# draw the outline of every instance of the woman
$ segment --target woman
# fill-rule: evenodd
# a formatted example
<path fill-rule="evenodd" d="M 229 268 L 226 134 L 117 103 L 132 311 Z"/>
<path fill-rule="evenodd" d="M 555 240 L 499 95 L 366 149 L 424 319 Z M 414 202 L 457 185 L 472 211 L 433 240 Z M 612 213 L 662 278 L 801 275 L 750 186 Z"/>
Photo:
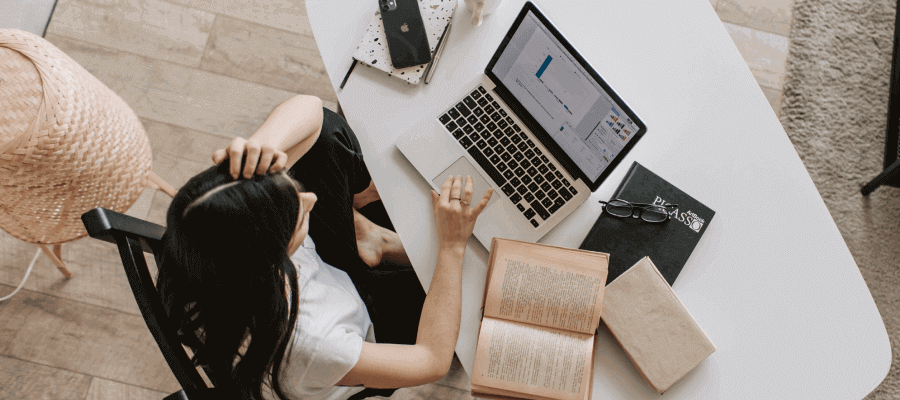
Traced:
<path fill-rule="evenodd" d="M 345 399 L 365 388 L 396 388 L 425 384 L 441 378 L 449 369 L 458 333 L 460 319 L 462 259 L 475 222 L 493 193 L 489 190 L 477 204 L 472 204 L 472 180 L 453 176 L 444 183 L 440 196 L 431 191 L 438 238 L 438 258 L 428 295 L 420 302 L 416 300 L 421 288 L 409 267 L 382 271 L 371 268 L 384 262 L 409 263 L 396 234 L 374 224 L 356 210 L 379 198 L 362 160 L 356 138 L 343 119 L 322 107 L 319 98 L 300 95 L 278 106 L 249 140 L 235 139 L 229 147 L 215 152 L 212 160 L 219 165 L 197 175 L 181 188 L 169 208 L 158 285 L 168 311 L 185 344 L 194 349 L 194 362 L 205 367 L 216 387 L 248 399 L 275 398 Z"/>

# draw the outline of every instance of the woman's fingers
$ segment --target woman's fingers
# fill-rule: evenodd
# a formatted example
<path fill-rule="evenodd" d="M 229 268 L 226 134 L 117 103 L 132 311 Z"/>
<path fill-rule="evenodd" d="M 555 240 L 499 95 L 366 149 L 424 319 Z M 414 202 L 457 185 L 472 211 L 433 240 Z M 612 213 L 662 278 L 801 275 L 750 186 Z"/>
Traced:
<path fill-rule="evenodd" d="M 440 197 L 440 203 L 445 204 L 449 202 L 451 189 L 454 177 L 450 176 L 449 175 L 442 186 Z"/>
<path fill-rule="evenodd" d="M 273 159 L 275 155 L 275 151 L 271 149 L 262 149 L 261 153 L 260 153 L 258 165 L 256 165 L 255 174 L 262 175 L 266 174 L 270 168 Z"/>
<path fill-rule="evenodd" d="M 243 176 L 246 180 L 252 177 L 260 160 L 261 148 L 260 144 L 255 140 L 247 140 L 245 144 L 246 154 L 246 158 L 243 170 Z"/>
<path fill-rule="evenodd" d="M 212 160 L 215 165 L 220 165 L 222 161 L 224 161 L 227 156 L 227 154 L 226 149 L 219 149 L 214 152 L 212 156 Z"/>
<path fill-rule="evenodd" d="M 485 193 L 482 199 L 473 208 L 473 214 L 477 217 L 484 209 L 487 205 L 493 193 L 493 189 L 489 188 Z"/>
<path fill-rule="evenodd" d="M 462 192 L 462 180 L 460 176 L 454 176 L 452 185 L 450 193 L 450 200 L 460 200 Z"/>
<path fill-rule="evenodd" d="M 219 165 L 227 159 L 229 163 L 229 173 L 235 179 L 242 175 L 246 180 L 256 174 L 260 175 L 279 172 L 285 168 L 288 160 L 286 153 L 267 146 L 263 146 L 256 140 L 246 140 L 242 138 L 235 138 L 227 148 L 216 150 L 211 157 L 214 164 Z"/>
<path fill-rule="evenodd" d="M 280 171 L 286 167 L 287 161 L 287 157 L 286 153 L 279 151 L 275 153 L 275 160 L 269 170 L 270 173 L 275 173 Z"/>
<path fill-rule="evenodd" d="M 237 179 L 241 170 L 241 166 L 240 164 L 242 160 L 246 141 L 242 138 L 235 138 L 232 142 L 227 151 L 230 160 L 229 165 L 230 166 L 229 171 L 233 179 Z"/>
<path fill-rule="evenodd" d="M 465 204 L 470 205 L 472 201 L 474 180 L 470 176 L 466 176 L 465 183 L 461 199 L 461 205 L 464 201 Z"/>

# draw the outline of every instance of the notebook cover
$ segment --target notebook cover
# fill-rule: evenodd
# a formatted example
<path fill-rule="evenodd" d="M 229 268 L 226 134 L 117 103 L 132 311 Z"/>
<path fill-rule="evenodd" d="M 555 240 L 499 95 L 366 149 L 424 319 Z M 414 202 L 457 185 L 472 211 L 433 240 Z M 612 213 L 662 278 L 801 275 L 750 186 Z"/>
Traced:
<path fill-rule="evenodd" d="M 715 212 L 695 199 L 638 163 L 634 162 L 611 199 L 617 198 L 635 203 L 678 204 L 676 208 L 670 211 L 671 220 L 661 224 L 648 223 L 639 219 L 614 217 L 602 212 L 582 243 L 579 248 L 610 254 L 607 283 L 611 282 L 645 256 L 650 256 L 659 270 L 670 285 L 674 283 L 681 270 L 713 218 Z"/>
<path fill-rule="evenodd" d="M 411 84 L 417 84 L 423 76 L 427 64 L 418 65 L 394 70 L 392 66 L 381 15 L 376 9 L 370 19 L 367 29 L 359 43 L 353 57 L 364 65 L 384 71 L 390 75 L 404 80 Z M 457 5 L 457 0 L 418 0 L 420 12 L 428 38 L 430 49 L 433 55 L 439 39 L 450 20 Z M 372 5 L 376 4 L 373 0 Z"/>
<path fill-rule="evenodd" d="M 606 287 L 602 320 L 645 379 L 661 395 L 715 351 L 715 347 L 669 286 L 651 260 L 645 257 Z"/>

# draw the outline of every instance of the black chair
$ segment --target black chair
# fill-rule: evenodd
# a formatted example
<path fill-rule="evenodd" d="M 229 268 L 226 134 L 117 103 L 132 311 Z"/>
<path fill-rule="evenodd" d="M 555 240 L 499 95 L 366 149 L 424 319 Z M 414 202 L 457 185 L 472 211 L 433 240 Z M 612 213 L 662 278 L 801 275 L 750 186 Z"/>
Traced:
<path fill-rule="evenodd" d="M 82 220 L 89 235 L 93 238 L 116 244 L 131 288 L 145 322 L 182 389 L 168 396 L 163 400 L 188 400 L 223 399 L 228 397 L 223 393 L 217 393 L 215 389 L 208 387 L 178 339 L 177 330 L 169 323 L 161 300 L 156 289 L 143 253 L 151 253 L 159 261 L 158 251 L 161 247 L 161 240 L 166 228 L 152 223 L 102 208 L 97 208 L 82 215 Z"/>
<path fill-rule="evenodd" d="M 898 60 L 900 44 L 900 13 L 898 13 L 895 20 L 895 25 L 889 98 L 888 113 L 885 147 L 884 170 L 871 181 L 861 188 L 861 192 L 865 197 L 880 186 L 884 185 L 896 187 L 900 187 L 900 160 L 897 159 L 900 152 L 900 144 L 897 137 L 900 136 L 900 68 L 898 68 Z M 900 9 L 900 1 L 898 1 L 898 9 Z"/>

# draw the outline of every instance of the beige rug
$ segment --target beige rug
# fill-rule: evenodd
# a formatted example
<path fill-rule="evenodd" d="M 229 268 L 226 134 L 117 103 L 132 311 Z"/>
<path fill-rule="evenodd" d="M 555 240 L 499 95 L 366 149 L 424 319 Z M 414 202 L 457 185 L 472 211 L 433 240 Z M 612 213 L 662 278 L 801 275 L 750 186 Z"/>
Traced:
<path fill-rule="evenodd" d="M 795 0 L 781 122 L 814 181 L 851 252 L 875 300 L 889 335 L 892 348 L 892 364 L 886 379 L 867 397 L 873 399 L 900 399 L 900 257 L 900 189 L 882 186 L 866 199 L 858 189 L 882 171 L 896 0 Z"/>

